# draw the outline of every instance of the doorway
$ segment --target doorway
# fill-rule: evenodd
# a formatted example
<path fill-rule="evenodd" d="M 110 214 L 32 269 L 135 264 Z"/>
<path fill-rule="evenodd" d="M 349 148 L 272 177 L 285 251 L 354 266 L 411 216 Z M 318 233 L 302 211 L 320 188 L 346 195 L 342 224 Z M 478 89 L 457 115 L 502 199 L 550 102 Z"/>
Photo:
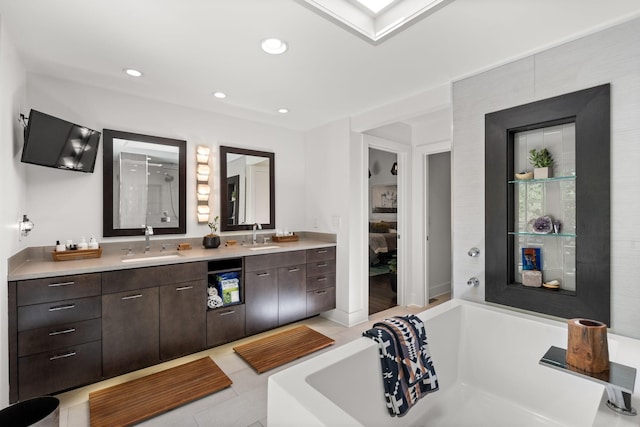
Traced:
<path fill-rule="evenodd" d="M 369 179 L 368 183 L 369 197 L 368 220 L 369 302 L 369 315 L 394 307 L 398 304 L 397 268 L 398 258 L 397 243 L 398 231 L 398 153 L 369 147 Z"/>
<path fill-rule="evenodd" d="M 451 292 L 452 261 L 451 252 L 451 152 L 442 152 L 427 155 L 425 164 L 426 170 L 425 176 L 427 181 L 425 186 L 427 193 L 425 199 L 427 204 L 426 227 L 427 233 L 426 246 L 427 260 L 427 269 L 426 273 L 428 302 L 433 302 L 440 297 L 450 296 Z"/>

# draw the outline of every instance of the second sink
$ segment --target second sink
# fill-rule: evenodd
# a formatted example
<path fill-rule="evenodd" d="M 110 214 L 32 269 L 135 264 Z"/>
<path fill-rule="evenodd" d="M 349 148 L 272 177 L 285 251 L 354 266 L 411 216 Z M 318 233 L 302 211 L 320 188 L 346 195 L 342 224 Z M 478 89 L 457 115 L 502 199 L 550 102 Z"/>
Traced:
<path fill-rule="evenodd" d="M 121 261 L 126 263 L 131 262 L 138 262 L 159 260 L 163 260 L 177 258 L 182 257 L 182 254 L 175 252 L 171 252 L 167 253 L 164 253 L 156 255 L 154 254 L 126 256 L 121 259 Z"/>

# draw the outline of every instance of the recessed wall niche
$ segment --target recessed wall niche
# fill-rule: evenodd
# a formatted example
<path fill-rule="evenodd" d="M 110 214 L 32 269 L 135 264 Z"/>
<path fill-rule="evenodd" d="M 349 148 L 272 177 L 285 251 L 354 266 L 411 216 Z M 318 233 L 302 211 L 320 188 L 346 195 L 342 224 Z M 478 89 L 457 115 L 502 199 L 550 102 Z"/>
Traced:
<path fill-rule="evenodd" d="M 486 301 L 565 318 L 584 317 L 610 323 L 610 88 L 608 84 L 492 113 L 485 115 L 485 165 Z M 527 157 L 531 149 L 548 148 L 554 158 L 553 176 L 543 179 L 517 179 L 515 174 L 532 169 Z M 542 282 L 559 281 L 560 287 L 556 289 L 523 285 L 523 271 L 527 268 L 522 248 L 531 249 L 542 258 L 541 264 Z M 551 230 L 540 228 L 536 220 L 549 217 Z"/>

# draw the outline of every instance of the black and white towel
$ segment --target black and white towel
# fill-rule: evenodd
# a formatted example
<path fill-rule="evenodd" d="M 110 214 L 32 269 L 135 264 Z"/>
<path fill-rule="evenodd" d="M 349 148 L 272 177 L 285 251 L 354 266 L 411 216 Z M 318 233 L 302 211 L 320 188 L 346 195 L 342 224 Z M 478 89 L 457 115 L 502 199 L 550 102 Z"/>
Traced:
<path fill-rule="evenodd" d="M 384 386 L 386 402 L 390 415 L 403 416 L 422 397 L 439 389 L 437 378 L 428 347 L 424 324 L 416 315 L 390 317 L 374 324 L 372 329 L 366 331 L 362 334 L 378 342 L 382 368 L 382 378 Z"/>

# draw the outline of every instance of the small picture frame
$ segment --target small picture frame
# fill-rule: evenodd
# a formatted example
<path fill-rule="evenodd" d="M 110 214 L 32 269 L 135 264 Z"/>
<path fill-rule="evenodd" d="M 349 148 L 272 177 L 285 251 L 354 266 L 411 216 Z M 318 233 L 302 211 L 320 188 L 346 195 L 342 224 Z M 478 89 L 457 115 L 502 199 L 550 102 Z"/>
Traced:
<path fill-rule="evenodd" d="M 522 258 L 522 270 L 529 270 L 542 271 L 542 259 L 541 252 L 540 248 L 521 248 Z"/>

